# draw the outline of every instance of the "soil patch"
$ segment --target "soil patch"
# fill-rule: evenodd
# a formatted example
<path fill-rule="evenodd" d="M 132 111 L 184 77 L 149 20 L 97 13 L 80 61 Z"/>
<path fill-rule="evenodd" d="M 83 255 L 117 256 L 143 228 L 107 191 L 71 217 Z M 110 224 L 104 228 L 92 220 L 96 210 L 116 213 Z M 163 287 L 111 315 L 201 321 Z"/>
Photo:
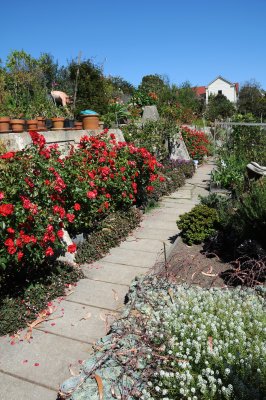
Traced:
<path fill-rule="evenodd" d="M 156 266 L 155 271 L 161 275 L 168 275 L 171 281 L 180 284 L 197 285 L 204 288 L 217 287 L 226 287 L 224 280 L 220 276 L 221 273 L 233 267 L 228 262 L 222 262 L 218 257 L 208 258 L 202 253 L 203 249 L 203 244 L 189 246 L 184 243 L 181 238 L 179 238 L 167 263 L 167 268 L 162 264 Z"/>

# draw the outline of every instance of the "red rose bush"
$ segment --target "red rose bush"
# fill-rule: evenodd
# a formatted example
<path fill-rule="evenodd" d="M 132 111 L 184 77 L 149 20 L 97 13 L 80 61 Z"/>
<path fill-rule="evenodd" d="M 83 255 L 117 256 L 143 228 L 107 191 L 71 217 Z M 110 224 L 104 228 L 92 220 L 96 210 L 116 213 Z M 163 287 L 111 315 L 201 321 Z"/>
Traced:
<path fill-rule="evenodd" d="M 39 265 L 65 251 L 75 252 L 76 248 L 74 243 L 67 248 L 63 240 L 63 228 L 73 233 L 88 230 L 96 226 L 98 221 L 111 212 L 120 209 L 127 209 L 134 204 L 138 205 L 145 201 L 148 192 L 153 190 L 153 182 L 159 179 L 159 170 L 161 166 L 151 154 L 145 148 L 138 148 L 131 144 L 116 141 L 114 136 L 106 131 L 97 136 L 83 136 L 77 149 L 71 147 L 67 155 L 63 156 L 57 145 L 46 145 L 44 137 L 36 132 L 30 132 L 33 144 L 18 152 L 9 152 L 1 155 L 0 208 L 0 265 L 4 268 L 8 265 L 13 265 L 19 267 L 28 267 L 32 265 Z"/>
<path fill-rule="evenodd" d="M 209 154 L 210 142 L 207 136 L 204 132 L 184 126 L 182 126 L 181 129 L 181 134 L 183 139 L 185 143 L 189 154 L 192 159 L 202 161 L 203 157 L 208 155 Z"/>

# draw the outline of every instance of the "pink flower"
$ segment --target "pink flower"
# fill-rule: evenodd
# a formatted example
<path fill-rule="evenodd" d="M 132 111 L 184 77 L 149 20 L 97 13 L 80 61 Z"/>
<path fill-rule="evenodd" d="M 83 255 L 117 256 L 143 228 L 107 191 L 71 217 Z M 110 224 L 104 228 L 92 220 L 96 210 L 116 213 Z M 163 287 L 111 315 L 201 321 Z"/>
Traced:
<path fill-rule="evenodd" d="M 66 217 L 70 223 L 73 223 L 75 218 L 75 215 L 73 214 L 68 213 L 67 212 Z"/>
<path fill-rule="evenodd" d="M 97 191 L 95 194 L 95 191 L 89 191 L 87 193 L 87 197 L 90 199 L 92 199 L 96 198 L 97 194 Z"/>
<path fill-rule="evenodd" d="M 4 192 L 0 192 L 0 200 L 1 200 L 5 197 Z"/>

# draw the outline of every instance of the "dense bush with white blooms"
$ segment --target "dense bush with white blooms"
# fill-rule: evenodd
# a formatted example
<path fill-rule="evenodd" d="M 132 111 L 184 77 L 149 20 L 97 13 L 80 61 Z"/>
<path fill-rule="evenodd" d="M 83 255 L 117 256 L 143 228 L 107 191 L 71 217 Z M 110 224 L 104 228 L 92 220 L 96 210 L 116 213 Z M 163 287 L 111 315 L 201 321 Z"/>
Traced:
<path fill-rule="evenodd" d="M 159 366 L 152 379 L 148 382 L 149 390 L 144 393 L 143 399 L 161 399 L 168 400 L 185 399 L 189 400 L 204 399 L 250 399 L 257 400 L 266 398 L 266 335 L 264 299 L 254 291 L 213 289 L 189 288 L 179 287 L 174 294 L 175 298 L 170 306 L 165 304 L 158 307 L 150 321 L 148 333 L 152 340 L 155 347 L 160 350 Z"/>

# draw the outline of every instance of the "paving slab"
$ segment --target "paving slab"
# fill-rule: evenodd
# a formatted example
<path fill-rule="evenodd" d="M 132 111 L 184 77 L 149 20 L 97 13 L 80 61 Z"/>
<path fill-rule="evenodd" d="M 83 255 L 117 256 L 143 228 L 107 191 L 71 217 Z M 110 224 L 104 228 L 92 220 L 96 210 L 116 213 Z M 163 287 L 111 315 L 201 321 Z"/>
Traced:
<path fill-rule="evenodd" d="M 160 207 L 160 211 L 161 215 L 166 215 L 164 214 L 172 215 L 172 218 L 176 217 L 175 216 L 175 215 L 179 215 L 186 212 L 191 210 L 191 204 L 187 205 L 188 204 L 181 204 L 177 206 L 179 207 L 168 207 L 164 205 L 162 205 L 161 209 Z M 193 204 L 192 206 L 194 206 Z"/>
<path fill-rule="evenodd" d="M 51 321 L 46 321 L 39 325 L 38 324 L 38 329 L 49 333 L 93 344 L 98 338 L 106 334 L 106 321 L 111 323 L 117 315 L 114 311 L 110 316 L 110 311 L 83 305 L 69 301 L 62 301 L 56 311 L 52 315 L 53 318 L 58 318 Z"/>
<path fill-rule="evenodd" d="M 125 296 L 128 291 L 128 286 L 98 281 L 87 279 L 82 279 L 77 283 L 76 290 L 72 294 L 68 296 L 67 301 L 71 301 L 83 304 L 113 311 L 117 311 L 124 303 Z"/>
<path fill-rule="evenodd" d="M 157 239 L 160 240 L 172 242 L 173 238 L 177 235 L 179 231 L 177 227 L 173 229 L 159 229 L 157 228 L 156 230 L 152 228 L 143 227 L 141 228 L 140 228 L 134 232 L 134 236 L 137 238 Z"/>
<path fill-rule="evenodd" d="M 177 209 L 180 207 L 186 206 L 190 206 L 190 209 L 194 207 L 199 202 L 197 199 L 193 199 L 193 197 L 192 195 L 192 199 L 188 200 L 189 199 L 178 199 L 180 200 L 174 199 L 165 199 L 162 203 L 161 201 L 161 206 L 165 208 L 171 208 L 176 210 Z"/>
<path fill-rule="evenodd" d="M 29 344 L 27 341 L 19 342 L 14 345 L 10 345 L 10 338 L 4 337 L 0 338 L 1 355 L 0 360 L 0 371 L 16 375 L 16 376 L 47 387 L 53 390 L 57 391 L 60 384 L 70 375 L 69 368 L 69 364 L 74 364 L 81 360 L 87 359 L 92 349 L 91 345 L 78 342 L 77 341 L 45 333 L 34 329 L 33 334 L 33 338 Z M 19 393 L 17 399 L 20 400 Z"/>
<path fill-rule="evenodd" d="M 179 190 L 176 192 L 175 192 L 168 196 L 169 197 L 173 199 L 191 199 L 192 193 L 192 192 L 193 191 L 185 189 L 187 190 Z"/>
<path fill-rule="evenodd" d="M 103 262 L 116 263 L 120 264 L 133 266 L 145 268 L 150 268 L 156 261 L 157 257 L 157 253 L 152 253 L 143 251 L 139 251 L 127 249 L 119 248 L 115 248 L 110 251 L 110 254 L 101 259 Z"/>
<path fill-rule="evenodd" d="M 153 253 L 160 252 L 163 248 L 163 242 L 162 240 L 138 238 L 133 237 L 129 238 L 120 244 L 119 248 L 132 250 L 137 251 L 144 251 Z"/>
<path fill-rule="evenodd" d="M 149 220 L 143 221 L 145 222 L 141 225 L 145 228 L 153 229 L 155 230 L 159 229 L 169 231 L 169 230 L 172 231 L 174 230 L 176 225 L 174 220 L 170 219 L 171 220 L 165 220 L 162 218 L 159 220 L 155 218 L 151 220 L 152 216 Z"/>
<path fill-rule="evenodd" d="M 91 264 L 86 264 L 81 266 L 83 272 L 86 277 L 92 280 L 104 281 L 105 282 L 116 283 L 129 286 L 132 280 L 137 276 L 143 275 L 150 270 L 148 269 L 142 268 L 134 266 L 123 265 L 121 264 L 98 261 Z"/>
<path fill-rule="evenodd" d="M 173 222 L 173 217 L 172 215 L 167 213 L 163 213 L 163 209 L 159 208 L 161 209 L 155 211 L 152 213 L 150 213 L 144 220 L 143 219 L 144 225 L 146 221 L 150 222 L 151 221 L 158 221 L 169 222 Z"/>
<path fill-rule="evenodd" d="M 17 378 L 6 374 L 0 373 L 0 400 L 55 400 L 57 396 L 56 391 L 51 390 L 35 384 Z"/>

